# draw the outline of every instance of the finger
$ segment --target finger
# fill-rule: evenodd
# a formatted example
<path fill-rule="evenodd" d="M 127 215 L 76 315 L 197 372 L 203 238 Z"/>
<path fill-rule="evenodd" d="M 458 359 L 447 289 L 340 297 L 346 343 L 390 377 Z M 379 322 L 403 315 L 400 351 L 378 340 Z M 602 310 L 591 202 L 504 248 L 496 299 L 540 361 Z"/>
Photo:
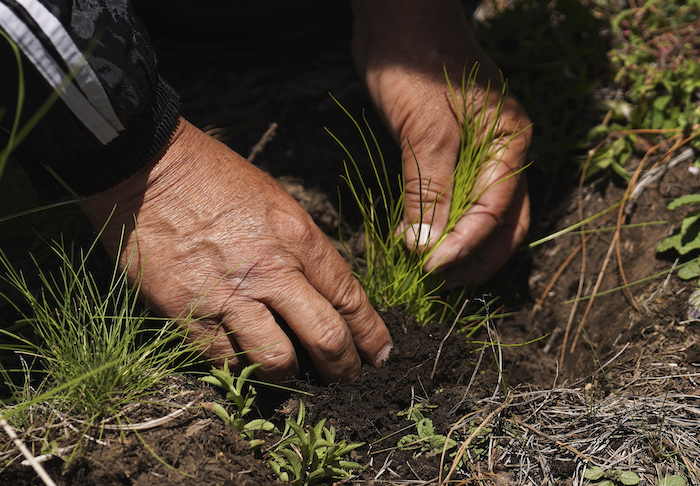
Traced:
<path fill-rule="evenodd" d="M 266 303 L 276 310 L 288 324 L 310 355 L 318 371 L 326 382 L 354 381 L 360 376 L 361 362 L 354 345 L 352 335 L 347 325 L 326 298 L 317 292 L 301 273 L 285 278 L 284 292 L 275 292 Z"/>
<path fill-rule="evenodd" d="M 467 259 L 473 252 L 493 235 L 506 221 L 511 207 L 516 199 L 522 199 L 527 191 L 525 176 L 516 172 L 521 166 L 522 154 L 513 150 L 511 145 L 501 151 L 497 151 L 495 156 L 487 165 L 474 185 L 474 191 L 481 194 L 477 201 L 472 204 L 453 229 L 433 252 L 426 263 L 425 270 L 429 271 L 434 269 L 441 270 Z"/>
<path fill-rule="evenodd" d="M 229 303 L 223 322 L 229 338 L 233 343 L 233 348 L 239 348 L 242 354 L 236 359 L 253 363 L 262 364 L 255 372 L 258 377 L 265 380 L 278 383 L 298 375 L 299 369 L 295 351 L 290 339 L 277 323 L 267 306 L 261 302 L 245 299 Z"/>
<path fill-rule="evenodd" d="M 375 366 L 381 366 L 388 356 L 393 346 L 390 334 L 384 323 L 371 305 L 359 282 L 355 279 L 347 265 L 338 252 L 333 249 L 322 253 L 315 251 L 311 253 L 315 265 L 306 270 L 306 278 L 340 315 L 350 331 L 357 350 L 365 361 Z"/>
<path fill-rule="evenodd" d="M 518 246 L 524 239 L 528 230 L 530 221 L 529 202 L 526 185 L 523 181 L 518 187 L 516 200 L 510 208 L 505 221 L 484 243 L 474 250 L 466 260 L 460 264 L 446 269 L 444 273 L 447 287 L 453 287 L 466 284 L 477 285 L 485 282 L 491 278 L 497 271 L 510 257 Z"/>
<path fill-rule="evenodd" d="M 456 165 L 460 139 L 458 126 L 453 116 L 448 119 L 433 120 L 428 126 L 432 128 L 426 133 L 409 134 L 407 139 L 402 144 L 403 148 L 402 152 L 405 178 L 404 218 L 399 231 L 405 233 L 407 247 L 419 249 L 437 240 L 447 224 L 452 196 L 453 176 Z M 432 110 L 436 115 L 438 111 L 444 115 L 442 110 Z"/>
<path fill-rule="evenodd" d="M 180 326 L 186 328 L 186 339 L 202 352 L 203 356 L 209 359 L 214 366 L 223 366 L 224 362 L 228 362 L 229 366 L 233 369 L 237 369 L 242 362 L 246 362 L 241 357 L 241 351 L 233 339 L 231 335 L 222 324 L 221 319 L 207 318 L 202 318 L 185 322 L 181 322 Z"/>

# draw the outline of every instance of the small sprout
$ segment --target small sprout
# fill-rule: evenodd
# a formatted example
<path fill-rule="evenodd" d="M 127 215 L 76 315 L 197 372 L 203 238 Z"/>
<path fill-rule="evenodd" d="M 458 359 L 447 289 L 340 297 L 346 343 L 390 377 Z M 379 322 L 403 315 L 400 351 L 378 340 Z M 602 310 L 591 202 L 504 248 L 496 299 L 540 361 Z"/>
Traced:
<path fill-rule="evenodd" d="M 450 450 L 455 448 L 458 444 L 453 439 L 449 439 L 443 435 L 435 434 L 433 421 L 423 416 L 419 409 L 423 407 L 415 406 L 408 412 L 402 412 L 401 415 L 410 415 L 407 419 L 412 420 L 416 423 L 416 434 L 408 434 L 400 438 L 397 445 L 400 449 L 407 450 L 416 450 L 416 454 L 423 452 L 430 454 L 438 454 L 445 450 Z"/>
<path fill-rule="evenodd" d="M 336 433 L 334 427 L 326 428 L 324 418 L 313 427 L 307 426 L 305 422 L 306 410 L 302 401 L 296 421 L 287 418 L 283 439 L 275 449 L 269 452 L 270 459 L 267 464 L 277 475 L 282 481 L 289 482 L 293 486 L 306 486 L 337 481 L 349 478 L 353 469 L 362 469 L 362 465 L 344 459 L 345 455 L 365 444 L 361 443 L 348 444 L 343 440 L 336 442 Z"/>
<path fill-rule="evenodd" d="M 408 434 L 400 438 L 397 445 L 402 450 L 415 450 L 415 456 L 422 453 L 433 454 L 440 454 L 444 451 L 449 452 L 449 457 L 456 458 L 458 442 L 444 435 L 436 434 L 433 422 L 422 414 L 421 410 L 425 408 L 434 408 L 434 406 L 419 404 L 412 407 L 409 411 L 399 412 L 399 415 L 406 415 L 408 420 L 413 420 L 416 424 L 416 434 Z M 472 459 L 476 461 L 481 460 L 488 450 L 487 444 L 488 436 L 492 433 L 492 428 L 484 427 L 469 447 Z M 478 427 L 471 421 L 466 434 L 470 434 Z M 458 467 L 462 467 L 464 463 L 462 457 L 458 462 Z M 446 463 L 446 468 L 450 467 Z"/>
<path fill-rule="evenodd" d="M 598 466 L 587 468 L 585 469 L 583 477 L 591 481 L 597 481 L 604 478 L 604 480 L 596 484 L 596 486 L 615 486 L 621 484 L 627 486 L 635 486 L 641 481 L 638 475 L 631 471 L 623 471 L 620 469 L 606 470 Z"/>
<path fill-rule="evenodd" d="M 248 366 L 242 370 L 237 378 L 230 373 L 227 363 L 225 361 L 223 369 L 213 368 L 210 376 L 205 376 L 200 380 L 228 390 L 225 397 L 232 401 L 236 407 L 236 411 L 230 415 L 220 404 L 214 403 L 208 404 L 207 407 L 223 420 L 231 427 L 238 431 L 242 437 L 249 441 L 252 448 L 258 447 L 264 442 L 253 438 L 254 432 L 261 430 L 268 432 L 277 431 L 276 427 L 269 421 L 262 419 L 256 419 L 247 421 L 244 417 L 253 410 L 253 403 L 257 394 L 253 386 L 248 386 L 247 394 L 243 395 L 243 388 L 250 374 L 262 364 L 258 363 Z"/>

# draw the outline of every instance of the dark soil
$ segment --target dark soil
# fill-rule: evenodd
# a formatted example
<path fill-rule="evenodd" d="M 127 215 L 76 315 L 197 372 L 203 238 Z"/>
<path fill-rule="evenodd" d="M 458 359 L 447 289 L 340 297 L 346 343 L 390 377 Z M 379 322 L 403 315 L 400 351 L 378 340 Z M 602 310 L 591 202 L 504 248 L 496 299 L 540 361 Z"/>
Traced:
<path fill-rule="evenodd" d="M 502 344 L 503 383 L 499 381 L 494 348 L 483 349 L 482 342 L 490 340 L 485 330 L 470 339 L 456 330 L 448 335 L 451 323 L 415 324 L 397 308 L 381 313 L 393 335 L 395 348 L 384 369 L 366 368 L 356 384 L 323 386 L 311 379 L 293 385 L 314 396 L 284 395 L 259 388 L 259 406 L 281 426 L 284 416 L 294 416 L 300 398 L 307 405 L 310 423 L 326 418 L 344 440 L 366 443 L 352 457 L 366 468 L 360 475 L 370 484 L 373 479 L 430 481 L 440 476 L 440 455 L 400 450 L 395 445 L 411 422 L 399 413 L 420 405 L 440 433 L 447 434 L 454 423 L 473 412 L 487 413 L 496 406 L 479 400 L 496 395 L 502 398 L 503 385 L 515 389 L 543 389 L 585 377 L 622 350 L 604 380 L 593 381 L 599 397 L 626 383 L 630 369 L 674 361 L 679 366 L 698 367 L 700 332 L 697 322 L 687 322 L 687 300 L 695 284 L 662 277 L 596 298 L 587 312 L 588 300 L 581 301 L 572 315 L 572 302 L 582 281 L 584 296 L 592 293 L 615 232 L 599 232 L 585 243 L 585 267 L 578 249 L 582 237 L 576 232 L 537 247 L 520 249 L 494 280 L 479 290 L 478 295 L 498 297 L 498 316 L 490 321 Z M 272 174 L 309 212 L 333 241 L 337 238 L 339 224 L 347 239 L 359 228 L 357 217 L 344 203 L 344 223 L 339 223 L 337 187 L 343 187 L 340 178 L 342 153 L 322 128 L 326 125 L 355 152 L 362 153 L 352 126 L 326 94 L 330 91 L 355 115 L 364 107 L 389 160 L 398 161 L 397 150 L 372 110 L 352 67 L 347 38 L 312 52 L 300 52 L 273 61 L 206 64 L 168 62 L 162 72 L 182 93 L 184 115 L 246 156 L 272 122 L 278 123 L 277 133 L 253 161 Z M 60 485 L 262 485 L 274 482 L 260 455 L 248 451 L 246 443 L 200 404 L 221 397 L 205 385 L 189 383 L 181 385 L 199 397 L 191 409 L 165 425 L 138 433 L 107 434 L 105 446 L 88 440 L 68 465 L 58 458 L 44 464 Z M 579 204 L 584 219 L 618 202 L 624 196 L 625 184 L 609 174 L 587 182 L 579 191 L 577 179 L 566 171 L 551 175 L 535 167 L 529 170 L 534 210 L 529 242 L 580 221 Z M 620 233 L 620 267 L 613 251 L 599 290 L 614 289 L 626 280 L 631 282 L 670 268 L 673 262 L 656 254 L 656 245 L 674 226 L 663 224 L 625 229 Z M 666 212 L 666 204 L 678 195 L 699 192 L 700 179 L 687 171 L 687 162 L 670 170 L 626 207 L 622 220 L 627 224 L 661 221 L 680 216 Z M 42 484 L 31 468 L 14 463 L 0 471 L 0 484 L 17 485 Z M 133 424 L 170 413 L 168 407 L 142 406 L 128 417 Z M 552 464 L 563 478 L 572 477 L 571 461 Z M 574 351 L 569 350 L 585 313 L 585 322 Z M 603 226 L 615 226 L 618 211 L 613 211 Z M 698 394 L 697 389 L 679 383 L 679 392 Z M 506 482 L 508 477 L 491 465 L 490 472 Z M 172 400 L 183 405 L 192 398 L 182 397 Z M 660 160 L 658 156 L 647 161 L 647 167 Z"/>

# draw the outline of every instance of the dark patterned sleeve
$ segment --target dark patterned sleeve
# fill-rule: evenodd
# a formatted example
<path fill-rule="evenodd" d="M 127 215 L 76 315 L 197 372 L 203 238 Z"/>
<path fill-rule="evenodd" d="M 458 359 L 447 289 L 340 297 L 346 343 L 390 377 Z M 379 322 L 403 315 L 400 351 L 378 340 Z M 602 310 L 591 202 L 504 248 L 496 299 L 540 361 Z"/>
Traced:
<path fill-rule="evenodd" d="M 69 193 L 64 187 L 64 183 L 79 195 L 89 195 L 109 189 L 144 167 L 165 145 L 177 122 L 179 111 L 178 95 L 157 73 L 155 56 L 145 29 L 126 0 L 0 0 L 0 29 L 6 36 L 0 36 L 0 150 L 6 146 L 17 108 L 21 109 L 21 126 L 29 123 L 33 116 L 54 99 L 48 110 L 11 154 L 24 168 L 41 196 L 47 199 L 59 198 Z M 25 92 L 23 101 L 18 108 L 19 83 L 23 84 Z"/>

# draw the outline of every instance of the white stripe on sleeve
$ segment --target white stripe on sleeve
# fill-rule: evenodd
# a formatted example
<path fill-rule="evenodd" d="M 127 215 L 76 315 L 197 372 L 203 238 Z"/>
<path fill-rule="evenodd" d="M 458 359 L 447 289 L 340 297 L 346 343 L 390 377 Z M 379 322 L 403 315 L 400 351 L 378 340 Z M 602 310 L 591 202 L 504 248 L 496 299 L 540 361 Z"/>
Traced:
<path fill-rule="evenodd" d="M 83 93 L 87 96 L 88 100 L 112 126 L 115 130 L 120 131 L 125 130 L 113 109 L 113 108 L 97 76 L 63 26 L 46 7 L 36 0 L 15 0 L 18 4 L 22 5 L 51 41 L 65 62 L 75 74 L 75 80 Z"/>
<path fill-rule="evenodd" d="M 101 143 L 106 144 L 118 136 L 118 132 L 88 101 L 85 96 L 70 82 L 60 90 L 61 86 L 68 77 L 44 48 L 39 40 L 19 18 L 4 4 L 0 2 L 0 25 L 18 46 L 54 90 L 59 90 L 60 97 L 76 116 L 96 137 Z"/>

